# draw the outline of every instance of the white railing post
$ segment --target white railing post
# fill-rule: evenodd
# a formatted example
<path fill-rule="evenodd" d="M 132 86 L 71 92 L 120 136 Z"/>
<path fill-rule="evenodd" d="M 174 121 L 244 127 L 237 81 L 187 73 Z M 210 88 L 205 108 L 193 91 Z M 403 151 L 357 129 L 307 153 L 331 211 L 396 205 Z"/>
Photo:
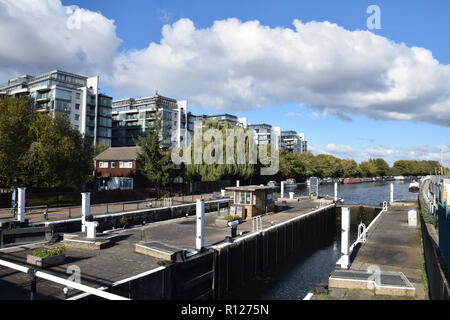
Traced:
<path fill-rule="evenodd" d="M 337 202 L 337 197 L 338 189 L 337 182 L 335 182 L 334 185 L 334 201 Z"/>
<path fill-rule="evenodd" d="M 281 197 L 283 200 L 284 196 L 284 181 L 281 181 Z"/>
<path fill-rule="evenodd" d="M 25 221 L 25 210 L 26 206 L 25 201 L 26 188 L 18 188 L 18 221 L 23 222 Z"/>
<path fill-rule="evenodd" d="M 240 180 L 236 180 L 236 187 L 239 187 L 240 185 Z"/>
<path fill-rule="evenodd" d="M 82 223 L 81 230 L 82 232 L 86 232 L 86 220 L 90 215 L 91 217 L 90 208 L 90 193 L 88 192 L 84 193 L 81 193 L 82 197 L 82 208 L 81 206 L 82 212 Z"/>
<path fill-rule="evenodd" d="M 197 226 L 196 233 L 196 249 L 200 251 L 203 246 L 204 248 L 204 221 L 205 205 L 204 200 L 198 199 L 197 198 L 196 207 L 196 217 L 197 221 L 196 226 Z"/>
<path fill-rule="evenodd" d="M 349 208 L 345 207 L 342 207 L 341 220 L 341 251 L 342 257 L 341 255 L 340 263 L 341 269 L 348 269 L 349 265 L 349 252 L 350 230 L 350 212 Z"/>

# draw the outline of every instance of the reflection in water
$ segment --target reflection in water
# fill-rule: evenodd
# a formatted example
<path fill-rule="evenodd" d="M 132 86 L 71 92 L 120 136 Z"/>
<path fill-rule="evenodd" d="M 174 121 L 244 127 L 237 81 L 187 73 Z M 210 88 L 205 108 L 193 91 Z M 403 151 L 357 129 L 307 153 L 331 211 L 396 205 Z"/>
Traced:
<path fill-rule="evenodd" d="M 259 277 L 249 283 L 245 284 L 245 289 L 240 292 L 232 292 L 228 298 L 233 299 L 254 299 L 277 300 L 294 300 L 303 299 L 306 295 L 310 291 L 330 274 L 334 269 L 337 261 L 340 257 L 340 235 L 338 229 L 334 235 L 330 235 L 329 239 L 322 240 L 321 244 L 311 252 L 301 257 L 294 257 L 279 267 L 271 273 Z M 346 204 L 354 204 L 379 205 L 384 201 L 389 201 L 390 186 L 390 182 L 377 182 L 373 183 L 365 183 L 346 185 L 338 184 L 338 196 L 344 199 Z M 408 191 L 409 182 L 394 182 L 394 200 L 408 200 L 417 199 L 417 195 Z M 334 195 L 334 185 L 319 185 L 319 196 Z M 296 195 L 308 195 L 308 190 L 306 185 L 300 185 L 296 191 Z M 357 236 L 354 229 L 350 237 L 355 240 Z"/>

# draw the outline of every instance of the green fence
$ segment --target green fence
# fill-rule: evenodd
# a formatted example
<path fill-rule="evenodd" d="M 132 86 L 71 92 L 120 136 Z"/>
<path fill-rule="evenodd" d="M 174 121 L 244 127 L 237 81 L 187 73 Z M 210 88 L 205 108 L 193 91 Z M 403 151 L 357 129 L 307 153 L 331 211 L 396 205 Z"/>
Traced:
<path fill-rule="evenodd" d="M 446 262 L 447 267 L 447 271 L 450 271 L 450 225 L 450 211 L 447 205 L 447 201 L 445 201 L 444 204 L 438 202 L 438 208 L 437 212 L 438 214 L 439 236 L 439 246 L 442 254 Z"/>

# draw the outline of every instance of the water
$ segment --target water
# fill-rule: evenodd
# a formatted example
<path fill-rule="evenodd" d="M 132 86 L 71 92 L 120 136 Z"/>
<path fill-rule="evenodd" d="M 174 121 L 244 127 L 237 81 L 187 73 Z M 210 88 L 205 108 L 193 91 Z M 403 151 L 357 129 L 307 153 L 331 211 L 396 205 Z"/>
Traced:
<path fill-rule="evenodd" d="M 246 285 L 246 291 L 232 294 L 230 298 L 243 299 L 286 300 L 301 300 L 310 292 L 335 269 L 335 265 L 340 256 L 340 235 L 336 234 L 326 241 L 309 255 L 287 263 L 279 268 L 274 274 L 265 275 L 258 280 L 254 281 Z M 344 199 L 346 204 L 354 204 L 379 205 L 384 201 L 389 201 L 390 189 L 390 182 L 374 182 L 370 183 L 365 183 L 346 185 L 338 184 L 338 196 Z M 408 189 L 409 181 L 405 182 L 394 182 L 394 200 L 410 200 L 417 199 L 417 193 L 410 193 Z M 323 196 L 327 195 L 334 196 L 334 184 L 319 186 L 319 195 Z M 300 185 L 296 191 L 296 195 L 308 195 L 308 188 L 304 185 Z M 356 239 L 356 235 L 354 233 L 351 238 Z"/>
<path fill-rule="evenodd" d="M 379 206 L 384 200 L 389 202 L 390 192 L 390 186 L 391 182 L 394 184 L 394 200 L 412 200 L 417 199 L 417 193 L 411 193 L 408 189 L 410 181 L 387 181 L 389 182 L 373 182 L 354 184 L 338 184 L 338 197 L 344 199 L 344 204 L 357 204 L 374 205 Z M 319 185 L 319 196 L 334 196 L 334 184 L 328 184 L 324 185 Z M 309 191 L 306 185 L 299 185 L 296 191 L 296 194 L 304 195 L 308 195 Z"/>

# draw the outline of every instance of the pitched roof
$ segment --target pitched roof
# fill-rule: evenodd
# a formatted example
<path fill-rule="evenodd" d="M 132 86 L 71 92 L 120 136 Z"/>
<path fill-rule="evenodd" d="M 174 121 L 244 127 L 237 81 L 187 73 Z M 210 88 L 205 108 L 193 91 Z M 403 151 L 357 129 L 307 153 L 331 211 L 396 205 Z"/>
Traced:
<path fill-rule="evenodd" d="M 141 149 L 141 147 L 137 146 L 133 146 L 131 147 L 111 147 L 101 153 L 94 158 L 94 160 L 109 161 L 107 160 L 114 161 L 125 161 L 136 160 Z"/>

